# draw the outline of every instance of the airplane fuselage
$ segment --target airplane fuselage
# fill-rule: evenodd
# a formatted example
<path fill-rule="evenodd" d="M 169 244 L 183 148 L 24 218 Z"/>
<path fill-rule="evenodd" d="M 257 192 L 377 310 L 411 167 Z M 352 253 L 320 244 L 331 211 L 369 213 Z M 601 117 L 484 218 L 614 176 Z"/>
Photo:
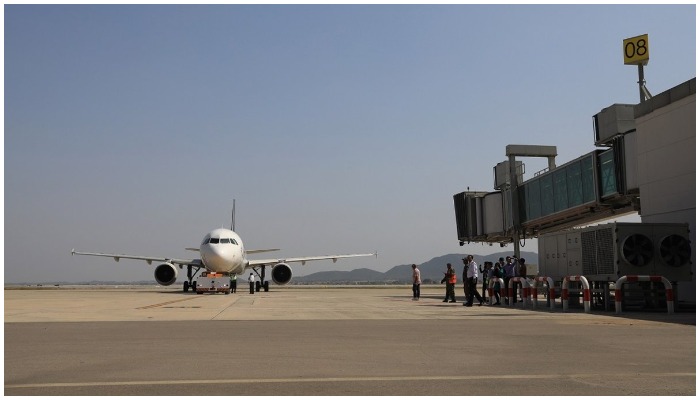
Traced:
<path fill-rule="evenodd" d="M 200 246 L 200 254 L 202 262 L 207 270 L 213 272 L 234 274 L 238 275 L 242 274 L 247 265 L 245 250 L 241 237 L 230 229 L 214 229 L 205 236 Z"/>

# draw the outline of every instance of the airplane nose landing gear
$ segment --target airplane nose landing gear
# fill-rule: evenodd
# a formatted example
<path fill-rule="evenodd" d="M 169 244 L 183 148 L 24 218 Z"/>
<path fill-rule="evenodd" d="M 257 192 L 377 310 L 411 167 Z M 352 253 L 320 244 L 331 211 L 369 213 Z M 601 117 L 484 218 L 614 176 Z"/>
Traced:
<path fill-rule="evenodd" d="M 188 265 L 187 268 L 187 279 L 188 280 L 183 283 L 183 292 L 187 292 L 191 288 L 193 292 L 196 291 L 197 283 L 196 281 L 193 281 L 193 276 L 197 274 L 201 268 L 202 267 L 196 267 L 196 272 L 195 270 L 193 274 L 192 267 L 192 265 Z"/>

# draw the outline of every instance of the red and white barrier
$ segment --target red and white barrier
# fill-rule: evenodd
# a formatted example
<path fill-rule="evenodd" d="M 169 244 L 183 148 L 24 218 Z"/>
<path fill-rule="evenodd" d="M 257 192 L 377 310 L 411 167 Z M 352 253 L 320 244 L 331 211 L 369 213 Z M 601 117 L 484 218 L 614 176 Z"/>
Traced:
<path fill-rule="evenodd" d="M 544 276 L 535 277 L 530 291 L 533 309 L 537 308 L 537 282 L 546 282 L 548 286 L 548 290 L 550 302 L 550 307 L 553 311 L 555 307 L 555 294 L 554 283 L 552 278 Z"/>
<path fill-rule="evenodd" d="M 523 307 L 525 307 L 528 305 L 530 294 L 530 284 L 527 278 L 521 277 L 512 277 L 509 282 L 508 287 L 508 295 L 507 300 L 508 298 L 510 306 L 514 306 L 515 300 L 518 296 L 514 296 L 513 287 L 515 282 L 521 282 L 523 292 L 522 296 L 524 300 Z"/>
<path fill-rule="evenodd" d="M 488 292 L 490 300 L 489 304 L 494 306 L 495 301 L 494 288 L 493 288 L 496 282 L 500 283 L 500 293 L 501 297 L 505 297 L 505 291 L 504 282 L 502 278 L 492 277 L 490 281 L 489 282 Z"/>
<path fill-rule="evenodd" d="M 563 278 L 561 295 L 564 313 L 568 310 L 569 290 L 568 286 L 570 281 L 580 281 L 582 285 L 583 289 L 583 298 L 584 312 L 590 312 L 591 308 L 591 293 L 589 284 L 587 280 L 584 276 L 568 276 Z"/>
<path fill-rule="evenodd" d="M 666 290 L 666 297 L 668 313 L 671 314 L 674 312 L 674 307 L 673 302 L 674 296 L 671 283 L 664 276 L 650 276 L 628 275 L 622 277 L 616 282 L 615 291 L 615 302 L 616 314 L 620 314 L 622 311 L 622 284 L 629 282 L 649 281 L 654 282 L 663 282 Z"/>

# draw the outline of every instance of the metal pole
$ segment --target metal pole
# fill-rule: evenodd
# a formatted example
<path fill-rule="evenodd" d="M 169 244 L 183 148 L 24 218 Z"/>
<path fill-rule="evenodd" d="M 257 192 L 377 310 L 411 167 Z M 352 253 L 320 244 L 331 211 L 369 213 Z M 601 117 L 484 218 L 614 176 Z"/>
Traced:
<path fill-rule="evenodd" d="M 511 196 L 511 214 L 513 226 L 513 234 L 514 256 L 519 259 L 520 257 L 520 247 L 519 243 L 520 237 L 519 232 L 520 228 L 519 219 L 519 211 L 517 187 L 517 176 L 515 156 L 513 155 L 509 155 L 510 182 Z"/>
<path fill-rule="evenodd" d="M 644 68 L 642 64 L 638 64 L 638 68 L 639 80 L 638 82 L 639 86 L 640 99 L 640 103 L 644 102 L 646 99 L 644 88 L 645 88 L 644 72 Z"/>

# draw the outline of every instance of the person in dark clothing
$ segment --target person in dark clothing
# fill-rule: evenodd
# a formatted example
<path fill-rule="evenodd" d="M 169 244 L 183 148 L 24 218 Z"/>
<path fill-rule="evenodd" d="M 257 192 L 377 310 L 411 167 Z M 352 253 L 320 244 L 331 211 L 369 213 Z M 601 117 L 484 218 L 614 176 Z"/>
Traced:
<path fill-rule="evenodd" d="M 494 264 L 492 275 L 493 278 L 504 278 L 504 273 L 502 267 L 504 263 L 503 257 L 499 261 Z M 494 305 L 500 305 L 500 294 L 501 286 L 500 282 L 496 281 L 493 286 L 494 295 L 495 299 Z"/>
<path fill-rule="evenodd" d="M 492 262 L 485 261 L 483 267 L 478 270 L 482 275 L 482 297 L 487 299 L 487 295 L 486 295 L 489 283 L 489 279 L 492 274 L 493 266 Z"/>
<path fill-rule="evenodd" d="M 454 290 L 457 279 L 455 271 L 452 267 L 450 262 L 447 265 L 447 270 L 444 277 L 441 282 L 446 284 L 446 291 L 445 298 L 442 302 L 448 302 L 455 303 L 456 301 L 455 294 Z"/>
<path fill-rule="evenodd" d="M 237 287 L 237 275 L 234 273 L 232 273 L 230 277 L 230 290 L 232 293 L 236 293 Z"/>

